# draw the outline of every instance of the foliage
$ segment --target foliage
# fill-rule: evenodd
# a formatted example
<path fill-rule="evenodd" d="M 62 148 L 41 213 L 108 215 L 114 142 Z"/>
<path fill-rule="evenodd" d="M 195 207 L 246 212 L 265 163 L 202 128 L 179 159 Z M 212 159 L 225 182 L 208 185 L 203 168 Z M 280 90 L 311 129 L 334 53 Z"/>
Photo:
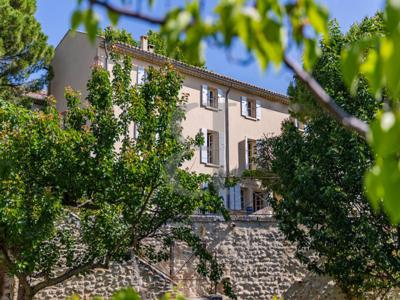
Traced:
<path fill-rule="evenodd" d="M 383 208 L 391 218 L 393 223 L 400 223 L 400 203 L 397 196 L 400 191 L 399 149 L 397 141 L 400 135 L 399 101 L 400 95 L 398 59 L 400 42 L 400 6 L 398 1 L 388 0 L 386 4 L 384 16 L 385 23 L 385 34 L 379 32 L 366 37 L 351 44 L 342 54 L 344 78 L 353 92 L 357 87 L 361 76 L 368 81 L 371 93 L 376 97 L 384 99 L 387 104 L 385 110 L 379 113 L 376 119 L 371 125 L 368 139 L 375 153 L 375 164 L 368 173 L 365 179 L 365 183 L 371 202 L 376 209 Z"/>
<path fill-rule="evenodd" d="M 130 14 L 122 9 L 117 10 L 111 4 L 100 1 L 92 1 L 89 7 L 85 6 L 83 1 L 78 1 L 78 6 L 71 19 L 72 27 L 77 28 L 80 24 L 84 25 L 93 41 L 99 22 L 94 10 L 94 4 L 105 6 L 108 12 L 113 15 L 109 20 L 115 25 L 119 20 L 114 16 L 126 12 L 126 15 L 161 25 L 160 32 L 166 44 L 166 53 L 173 56 L 183 54 L 186 60 L 196 65 L 200 64 L 204 61 L 203 56 L 203 41 L 208 39 L 217 45 L 230 48 L 236 40 L 240 40 L 251 54 L 255 55 L 264 70 L 270 62 L 279 65 L 282 61 L 286 45 L 287 36 L 291 38 L 299 45 L 305 45 L 305 64 L 310 67 L 317 56 L 318 49 L 315 41 L 320 33 L 327 37 L 327 27 L 328 13 L 326 9 L 312 0 L 305 0 L 281 4 L 279 0 L 256 1 L 255 4 L 239 0 L 219 0 L 213 8 L 213 15 L 206 16 L 199 1 L 188 1 L 182 6 L 172 8 L 162 19 L 150 18 L 137 12 Z M 146 1 L 151 5 L 153 0 Z"/>
<path fill-rule="evenodd" d="M 138 292 L 131 288 L 125 288 L 116 292 L 111 298 L 111 300 L 140 300 L 142 299 L 139 294 Z M 185 298 L 181 295 L 178 293 L 174 298 L 170 293 L 166 293 L 165 295 L 160 298 L 160 300 L 185 300 Z M 70 300 L 79 300 L 80 298 L 79 296 L 75 295 L 67 299 Z M 96 297 L 92 299 L 95 300 L 102 300 L 102 298 L 98 297 Z"/>
<path fill-rule="evenodd" d="M 190 230 L 190 216 L 197 210 L 216 212 L 224 212 L 223 203 L 218 195 L 211 190 L 201 190 L 201 184 L 212 180 L 208 175 L 191 173 L 180 168 L 183 162 L 190 159 L 199 140 L 182 137 L 180 123 L 184 117 L 183 102 L 179 96 L 181 78 L 168 65 L 159 70 L 148 68 L 146 82 L 139 86 L 132 86 L 130 77 L 132 65 L 131 58 L 110 53 L 115 63 L 112 73 L 112 82 L 108 72 L 100 67 L 94 67 L 92 77 L 87 86 L 88 94 L 86 101 L 82 103 L 78 94 L 71 90 L 67 90 L 68 110 L 62 121 L 51 102 L 43 112 L 32 112 L 1 99 L 0 106 L 0 185 L 2 192 L 0 198 L 0 251 L 5 257 L 5 263 L 11 274 L 17 276 L 21 284 L 20 299 L 31 299 L 39 290 L 66 280 L 72 276 L 100 266 L 107 267 L 108 262 L 129 259 L 132 254 L 146 257 L 149 252 L 159 260 L 168 257 L 170 242 L 175 239 L 187 241 L 200 257 L 202 274 L 208 276 L 213 284 L 220 281 L 222 274 L 220 266 L 206 250 L 201 242 Z M 159 251 L 143 241 L 151 236 L 163 244 Z M 69 223 L 72 217 L 78 221 L 80 229 Z M 133 124 L 137 127 L 138 135 L 133 139 Z M 65 272 L 61 274 L 55 271 L 61 266 L 65 268 Z M 32 283 L 31 278 L 39 278 L 39 282 Z M 166 223 L 179 225 L 165 228 Z"/>
<path fill-rule="evenodd" d="M 25 92 L 39 90 L 47 82 L 49 65 L 53 55 L 53 48 L 47 44 L 47 38 L 41 29 L 40 25 L 35 18 L 36 1 L 28 0 L 0 0 L 0 95 L 9 98 L 16 95 L 20 95 Z"/>
<path fill-rule="evenodd" d="M 141 298 L 137 292 L 131 289 L 123 289 L 114 294 L 112 298 L 114 300 L 140 300 L 140 298 Z"/>
<path fill-rule="evenodd" d="M 193 61 L 187 58 L 187 56 L 183 50 L 183 46 L 182 42 L 178 39 L 176 46 L 175 44 L 175 49 L 173 55 L 170 54 L 167 50 L 167 42 L 161 34 L 155 31 L 149 30 L 147 33 L 149 44 L 152 44 L 154 47 L 155 53 L 166 56 L 169 56 L 179 61 L 180 61 L 196 66 L 205 68 L 205 61 L 201 60 L 193 62 Z"/>
<path fill-rule="evenodd" d="M 273 178 L 262 182 L 267 189 L 272 189 L 278 196 L 271 200 L 281 229 L 290 241 L 296 242 L 298 256 L 312 271 L 333 276 L 349 295 L 362 297 L 365 292 L 381 292 L 400 285 L 400 267 L 399 246 L 400 232 L 398 227 L 393 227 L 384 214 L 375 214 L 364 194 L 363 176 L 373 163 L 373 155 L 369 146 L 362 138 L 344 129 L 321 110 L 306 87 L 297 79 L 291 89 L 294 105 L 304 106 L 310 112 L 304 115 L 304 109 L 293 115 L 307 123 L 306 129 L 303 134 L 289 121 L 283 124 L 281 136 L 265 138 L 260 145 L 261 152 L 259 162 L 263 174 L 262 178 Z M 382 101 L 377 100 L 369 93 L 369 89 L 365 81 L 361 81 L 354 96 L 345 91 L 341 68 L 340 54 L 343 47 L 352 42 L 381 30 L 382 18 L 378 15 L 353 26 L 346 35 L 342 34 L 336 23 L 332 23 L 330 29 L 330 42 L 322 44 L 322 55 L 316 64 L 312 74 L 339 104 L 354 115 L 365 121 L 371 120 L 382 105 Z M 273 174 L 277 176 L 266 176 Z"/>
<path fill-rule="evenodd" d="M 181 48 L 181 42 L 178 41 L 175 54 L 172 57 L 167 51 L 167 47 L 166 42 L 163 37 L 159 33 L 155 31 L 149 30 L 146 34 L 148 38 L 148 43 L 154 46 L 154 52 L 161 55 L 166 56 L 170 56 L 175 59 L 186 63 L 201 67 L 205 67 L 205 62 L 193 63 L 185 57 Z M 134 39 L 131 34 L 124 29 L 122 30 L 110 27 L 107 27 L 102 34 L 109 43 L 121 42 L 132 46 L 139 47 L 140 41 Z"/>
<path fill-rule="evenodd" d="M 131 34 L 124 29 L 121 30 L 112 28 L 111 27 L 107 27 L 104 31 L 104 32 L 99 33 L 104 36 L 108 43 L 113 43 L 117 42 L 126 44 L 137 47 L 141 44 L 139 42 L 133 38 Z"/>

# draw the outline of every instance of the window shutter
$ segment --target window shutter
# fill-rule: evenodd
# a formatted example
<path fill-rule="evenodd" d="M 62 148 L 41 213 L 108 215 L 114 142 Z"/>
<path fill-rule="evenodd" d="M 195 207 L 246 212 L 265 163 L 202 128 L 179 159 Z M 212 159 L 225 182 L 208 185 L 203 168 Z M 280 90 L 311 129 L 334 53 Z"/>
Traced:
<path fill-rule="evenodd" d="M 142 85 L 144 83 L 145 79 L 145 68 L 141 66 L 138 66 L 137 75 L 137 83 L 138 85 Z"/>
<path fill-rule="evenodd" d="M 244 158 L 245 156 L 245 161 L 244 168 L 247 169 L 249 168 L 249 162 L 248 149 L 249 151 L 248 146 L 248 139 L 249 138 L 245 137 L 244 144 L 244 149 L 245 153 Z"/>
<path fill-rule="evenodd" d="M 207 143 L 207 129 L 203 128 L 201 130 L 202 135 L 203 135 L 204 143 L 201 147 L 200 145 L 200 162 L 203 163 L 208 163 Z"/>
<path fill-rule="evenodd" d="M 247 97 L 243 96 L 241 98 L 241 115 L 244 116 L 248 116 L 247 101 Z"/>
<path fill-rule="evenodd" d="M 219 165 L 222 167 L 226 166 L 225 165 L 225 137 L 224 132 L 219 132 Z"/>
<path fill-rule="evenodd" d="M 208 86 L 206 85 L 202 85 L 202 89 L 201 102 L 202 106 L 207 106 L 208 102 Z"/>
<path fill-rule="evenodd" d="M 256 119 L 259 120 L 261 119 L 261 104 L 260 100 L 257 100 L 256 103 Z"/>
<path fill-rule="evenodd" d="M 221 187 L 219 191 L 219 196 L 223 198 L 223 200 L 225 208 L 229 207 L 228 206 L 227 199 L 227 190 L 228 189 L 224 188 Z"/>
<path fill-rule="evenodd" d="M 219 110 L 223 110 L 225 105 L 225 98 L 223 90 L 219 89 L 218 90 L 218 106 Z"/>
<path fill-rule="evenodd" d="M 235 186 L 230 188 L 231 189 L 230 192 L 231 199 L 233 199 L 233 209 L 236 210 L 240 210 L 241 208 L 241 197 L 240 188 L 240 184 L 236 184 Z"/>
<path fill-rule="evenodd" d="M 245 169 L 245 142 L 243 139 L 240 143 L 239 141 L 239 152 L 238 150 L 239 158 L 239 169 L 241 170 Z"/>

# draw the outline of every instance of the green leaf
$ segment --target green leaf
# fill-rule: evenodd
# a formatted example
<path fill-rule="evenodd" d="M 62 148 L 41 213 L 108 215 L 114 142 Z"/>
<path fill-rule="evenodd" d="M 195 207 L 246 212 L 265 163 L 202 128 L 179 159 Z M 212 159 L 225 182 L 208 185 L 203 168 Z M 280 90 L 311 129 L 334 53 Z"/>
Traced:
<path fill-rule="evenodd" d="M 360 53 L 360 50 L 358 46 L 353 46 L 348 49 L 344 50 L 342 53 L 342 58 L 341 63 L 343 75 L 344 82 L 346 83 L 352 93 L 354 94 L 355 92 L 358 80 L 359 70 L 359 63 L 358 61 Z"/>
<path fill-rule="evenodd" d="M 399 31 L 400 15 L 400 2 L 397 0 L 388 0 L 386 4 L 385 12 L 386 12 L 386 22 L 389 33 L 393 34 L 397 34 Z"/>
<path fill-rule="evenodd" d="M 141 300 L 140 296 L 137 292 L 130 288 L 126 289 L 124 289 L 119 291 L 115 294 L 112 296 L 112 300 Z"/>
<path fill-rule="evenodd" d="M 328 39 L 328 21 L 329 15 L 328 10 L 324 7 L 320 5 L 318 5 L 311 1 L 312 3 L 308 6 L 307 11 L 308 18 L 310 23 L 315 30 L 317 32 L 322 34 L 325 39 Z"/>
<path fill-rule="evenodd" d="M 85 28 L 87 32 L 89 39 L 92 43 L 95 41 L 97 34 L 97 33 L 99 22 L 98 16 L 94 12 L 92 9 L 88 9 L 85 13 L 84 20 Z"/>
<path fill-rule="evenodd" d="M 75 31 L 78 27 L 82 21 L 83 17 L 83 15 L 81 11 L 79 10 L 75 10 L 72 15 L 71 18 L 71 29 Z"/>
<path fill-rule="evenodd" d="M 320 50 L 318 46 L 318 43 L 316 39 L 305 39 L 304 42 L 304 53 L 303 58 L 304 64 L 304 68 L 309 71 L 312 70 L 312 69 L 320 54 Z"/>
<path fill-rule="evenodd" d="M 120 17 L 121 16 L 117 13 L 113 11 L 109 10 L 107 12 L 109 20 L 110 20 L 112 25 L 116 26 Z"/>
<path fill-rule="evenodd" d="M 371 92 L 377 99 L 381 97 L 381 90 L 384 84 L 382 70 L 382 64 L 379 56 L 376 50 L 374 49 L 369 51 L 367 57 L 363 63 L 360 67 L 360 72 L 365 76 L 368 81 Z"/>
<path fill-rule="evenodd" d="M 366 56 L 368 49 L 375 45 L 376 40 L 372 38 L 367 38 L 356 42 L 352 44 L 347 48 L 344 49 L 341 54 L 341 64 L 343 75 L 344 81 L 349 88 L 352 94 L 354 95 L 357 89 L 360 72 L 361 64 L 362 66 L 363 57 Z M 368 70 L 369 64 L 372 62 L 367 60 L 364 70 Z M 373 60 L 373 57 L 369 58 Z M 372 78 L 372 75 L 369 77 Z"/>
<path fill-rule="evenodd" d="M 399 162 L 400 144 L 400 112 L 395 113 L 391 112 L 379 113 L 377 119 L 371 125 L 371 130 L 369 134 L 369 141 L 377 156 L 375 162 L 375 164 L 365 177 L 365 185 L 367 190 L 367 194 L 373 207 L 378 210 L 382 205 L 394 225 L 400 223 L 400 201 L 398 197 L 400 194 L 400 166 Z"/>

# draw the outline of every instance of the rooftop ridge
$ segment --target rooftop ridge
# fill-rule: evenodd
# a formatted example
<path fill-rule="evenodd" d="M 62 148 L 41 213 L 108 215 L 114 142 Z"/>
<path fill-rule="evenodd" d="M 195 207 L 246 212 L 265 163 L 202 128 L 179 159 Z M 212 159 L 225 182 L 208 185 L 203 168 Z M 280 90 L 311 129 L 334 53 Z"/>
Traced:
<path fill-rule="evenodd" d="M 267 98 L 270 100 L 282 103 L 282 104 L 289 105 L 290 97 L 286 95 L 275 92 L 265 88 L 236 79 L 207 69 L 196 66 L 191 65 L 187 63 L 156 53 L 143 50 L 140 48 L 126 43 L 120 42 L 114 44 L 123 51 L 138 55 L 147 60 L 154 63 L 157 59 L 159 64 L 163 62 L 169 62 L 176 66 L 188 72 L 185 73 L 195 73 L 205 75 L 212 78 L 220 81 L 221 85 L 229 86 L 233 86 L 241 90 L 245 90 L 251 93 L 259 95 Z"/>

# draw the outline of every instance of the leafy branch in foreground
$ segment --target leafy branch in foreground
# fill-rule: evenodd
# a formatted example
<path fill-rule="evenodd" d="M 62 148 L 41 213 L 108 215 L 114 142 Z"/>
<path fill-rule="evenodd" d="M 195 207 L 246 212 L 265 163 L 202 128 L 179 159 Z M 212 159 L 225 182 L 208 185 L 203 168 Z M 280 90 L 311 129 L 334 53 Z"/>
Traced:
<path fill-rule="evenodd" d="M 300 80 L 296 78 L 289 92 L 293 98 L 293 102 L 304 107 L 294 116 L 307 121 L 307 126 L 304 132 L 300 132 L 290 121 L 284 122 L 281 136 L 264 138 L 260 143 L 259 170 L 265 189 L 274 191 L 276 196 L 272 201 L 275 215 L 279 222 L 281 230 L 290 241 L 295 242 L 297 255 L 312 271 L 333 277 L 350 298 L 383 298 L 385 293 L 400 286 L 400 232 L 398 226 L 393 226 L 385 214 L 375 212 L 366 197 L 363 185 L 363 176 L 373 163 L 373 152 L 367 142 L 356 134 L 346 130 L 328 116 L 321 112 L 321 108 L 314 102 L 312 94 Z M 343 34 L 337 24 L 333 23 L 330 28 L 330 42 L 322 45 L 322 54 L 314 68 L 313 75 L 347 111 L 365 121 L 373 119 L 376 113 L 383 106 L 383 101 L 376 99 L 370 92 L 366 81 L 361 81 L 354 96 L 343 89 L 345 84 L 341 71 L 340 51 L 353 40 L 357 40 L 381 30 L 382 17 L 379 15 L 372 18 L 366 18 L 359 24 L 353 26 L 347 34 Z"/>
<path fill-rule="evenodd" d="M 316 102 L 330 115 L 344 127 L 364 137 L 368 135 L 368 140 L 376 154 L 375 165 L 367 174 L 365 184 L 371 202 L 377 210 L 382 207 L 388 214 L 394 223 L 400 222 L 400 205 L 397 196 L 400 192 L 400 171 L 398 167 L 400 150 L 392 144 L 393 138 L 396 142 L 400 134 L 400 117 L 398 101 L 400 93 L 400 68 L 398 59 L 400 46 L 400 6 L 398 0 L 387 0 L 383 14 L 383 32 L 352 41 L 342 53 L 342 68 L 344 79 L 350 90 L 354 93 L 359 79 L 366 78 L 373 96 L 386 98 L 385 111 L 379 113 L 371 126 L 342 109 L 338 103 L 309 73 L 320 53 L 318 40 L 321 34 L 325 40 L 329 40 L 328 27 L 328 11 L 320 4 L 312 0 L 282 2 L 278 0 L 259 0 L 250 2 L 238 0 L 221 0 L 216 3 L 211 15 L 206 12 L 199 1 L 187 1 L 184 5 L 172 9 L 161 18 L 156 18 L 133 10 L 112 5 L 108 1 L 88 0 L 89 6 L 86 11 L 82 5 L 78 7 L 74 15 L 83 17 L 74 18 L 72 23 L 74 28 L 83 22 L 92 38 L 98 24 L 91 22 L 95 6 L 105 6 L 110 13 L 110 20 L 116 24 L 120 15 L 160 25 L 160 31 L 167 44 L 167 52 L 174 56 L 176 43 L 183 37 L 182 46 L 183 53 L 194 63 L 201 61 L 204 41 L 229 49 L 234 47 L 238 41 L 257 59 L 262 69 L 266 69 L 270 63 L 278 67 L 284 63 L 303 82 L 312 93 Z M 303 52 L 303 61 L 304 69 L 290 59 L 287 52 L 295 46 Z M 151 8 L 155 0 L 148 0 L 147 3 Z"/>

